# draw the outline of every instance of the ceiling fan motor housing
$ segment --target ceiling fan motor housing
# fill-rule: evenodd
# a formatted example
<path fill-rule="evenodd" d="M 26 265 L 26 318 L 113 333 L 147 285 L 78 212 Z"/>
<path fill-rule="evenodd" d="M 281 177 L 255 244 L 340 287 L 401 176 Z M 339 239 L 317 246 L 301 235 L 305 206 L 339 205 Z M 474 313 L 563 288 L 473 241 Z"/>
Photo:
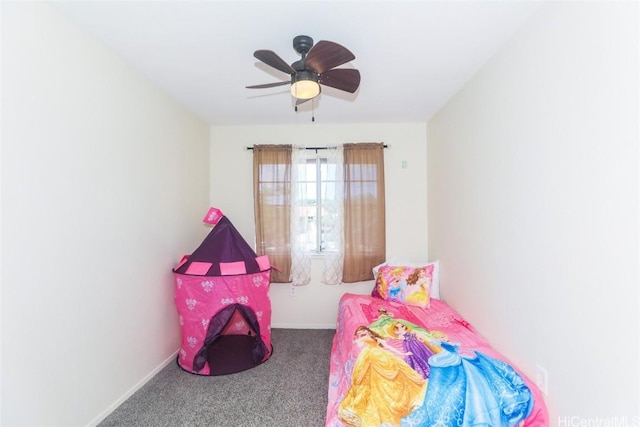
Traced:
<path fill-rule="evenodd" d="M 311 71 L 305 70 L 304 71 L 300 71 L 291 75 L 291 83 L 293 84 L 299 81 L 307 80 L 308 81 L 313 81 L 317 83 L 319 82 L 319 78 L 317 74 Z"/>
<path fill-rule="evenodd" d="M 310 50 L 314 43 L 313 39 L 311 37 L 304 35 L 300 35 L 293 38 L 293 46 L 296 52 L 297 52 L 304 57 Z"/>

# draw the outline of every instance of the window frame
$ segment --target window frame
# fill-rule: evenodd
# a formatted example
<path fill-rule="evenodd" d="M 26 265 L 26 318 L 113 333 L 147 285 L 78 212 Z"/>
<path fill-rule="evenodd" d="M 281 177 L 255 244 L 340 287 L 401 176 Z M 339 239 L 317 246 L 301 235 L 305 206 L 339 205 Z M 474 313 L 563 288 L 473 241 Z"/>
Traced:
<path fill-rule="evenodd" d="M 335 174 L 333 178 L 328 176 L 329 166 L 329 156 L 324 156 L 316 151 L 310 151 L 304 154 L 305 161 L 304 168 L 315 167 L 315 172 L 313 175 L 313 180 L 309 180 L 299 181 L 298 184 L 303 185 L 314 184 L 314 205 L 304 203 L 300 206 L 314 207 L 316 225 L 315 230 L 315 244 L 313 249 L 305 249 L 305 253 L 311 256 L 317 257 L 321 257 L 328 254 L 333 254 L 337 252 L 337 249 L 326 249 L 326 235 L 324 232 L 324 226 L 325 216 L 329 213 L 323 213 L 326 202 L 323 196 L 323 183 L 336 183 Z M 304 177 L 311 175 L 305 170 Z M 323 175 L 323 166 L 327 172 Z"/>

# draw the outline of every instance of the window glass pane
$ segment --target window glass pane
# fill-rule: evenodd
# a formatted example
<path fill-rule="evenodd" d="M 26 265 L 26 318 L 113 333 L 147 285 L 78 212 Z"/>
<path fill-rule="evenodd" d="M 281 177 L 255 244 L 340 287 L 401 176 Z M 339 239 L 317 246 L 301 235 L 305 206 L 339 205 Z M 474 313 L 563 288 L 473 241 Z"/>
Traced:
<path fill-rule="evenodd" d="M 311 181 L 315 182 L 317 178 L 316 177 L 317 171 L 316 164 L 316 160 L 314 159 L 307 159 L 306 167 L 305 180 L 307 181 Z"/>
<path fill-rule="evenodd" d="M 325 252 L 330 251 L 337 251 L 337 243 L 331 239 L 333 229 L 336 225 L 336 221 L 338 221 L 337 215 L 326 210 L 322 210 L 322 234 L 321 251 Z"/>
<path fill-rule="evenodd" d="M 328 162 L 326 158 L 321 158 L 319 159 L 320 167 L 320 180 L 326 180 L 328 177 L 328 166 L 329 168 Z"/>
<path fill-rule="evenodd" d="M 338 169 L 335 163 L 330 163 L 325 157 L 321 162 L 320 190 L 322 195 L 321 204 L 322 227 L 321 230 L 321 245 L 320 250 L 325 253 L 338 250 L 334 229 L 336 226 L 336 221 L 340 220 L 337 215 L 335 208 L 336 198 L 336 178 Z"/>
<path fill-rule="evenodd" d="M 335 212 L 336 194 L 336 180 L 337 172 L 342 170 L 335 164 L 330 164 L 327 158 L 320 157 L 315 153 L 309 151 L 309 157 L 304 164 L 298 166 L 295 173 L 298 178 L 298 185 L 295 191 L 299 207 L 292 220 L 300 221 L 300 230 L 305 230 L 304 234 L 294 237 L 305 250 L 313 252 L 337 251 L 337 243 L 333 231 L 336 225 L 336 221 L 341 221 Z"/>
<path fill-rule="evenodd" d="M 317 220 L 315 207 L 301 206 L 291 219 L 301 222 L 299 230 L 306 230 L 306 233 L 294 237 L 297 241 L 297 243 L 303 247 L 305 251 L 315 251 L 317 243 L 316 240 Z"/>
<path fill-rule="evenodd" d="M 316 188 L 316 184 L 315 182 L 311 182 L 304 185 L 306 193 L 303 198 L 302 203 L 309 206 L 315 206 L 317 202 Z"/>
<path fill-rule="evenodd" d="M 316 206 L 317 202 L 316 180 L 317 182 L 317 168 L 315 158 L 308 158 L 305 163 L 297 165 L 296 172 L 298 185 L 295 191 L 298 203 L 298 209 L 294 214 L 292 220 L 299 221 L 299 225 L 298 230 L 301 230 L 301 234 L 297 236 L 292 237 L 298 241 L 296 243 L 306 251 L 315 252 L 317 247 L 317 226 L 318 222 Z"/>

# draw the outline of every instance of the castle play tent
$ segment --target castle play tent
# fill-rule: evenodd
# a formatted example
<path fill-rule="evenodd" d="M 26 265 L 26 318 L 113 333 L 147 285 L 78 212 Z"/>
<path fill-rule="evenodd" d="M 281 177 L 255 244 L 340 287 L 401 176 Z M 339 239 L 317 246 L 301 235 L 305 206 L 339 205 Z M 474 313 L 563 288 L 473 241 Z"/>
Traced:
<path fill-rule="evenodd" d="M 178 363 L 181 368 L 191 373 L 203 375 L 223 375 L 242 371 L 256 366 L 268 360 L 272 353 L 270 324 L 271 320 L 271 304 L 268 294 L 270 283 L 270 263 L 266 256 L 258 257 L 229 220 L 217 209 L 211 207 L 204 221 L 216 225 L 192 254 L 184 257 L 174 269 L 175 283 L 175 302 L 179 315 L 182 337 L 181 346 L 178 356 Z"/>

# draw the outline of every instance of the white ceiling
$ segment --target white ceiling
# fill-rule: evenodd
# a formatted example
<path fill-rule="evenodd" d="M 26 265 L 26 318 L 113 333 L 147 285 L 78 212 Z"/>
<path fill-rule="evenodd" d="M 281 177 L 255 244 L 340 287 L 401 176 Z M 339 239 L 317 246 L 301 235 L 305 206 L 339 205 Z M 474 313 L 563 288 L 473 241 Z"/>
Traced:
<path fill-rule="evenodd" d="M 368 1 L 159 1 L 141 0 L 115 1 L 51 1 L 54 7 L 71 21 L 103 43 L 130 65 L 212 125 L 285 124 L 307 123 L 311 121 L 313 105 L 316 123 L 374 123 L 425 122 L 447 102 L 540 6 L 540 2 L 510 1 Z M 287 80 L 289 76 L 263 64 L 252 56 L 257 49 L 271 49 L 289 64 L 299 59 L 292 45 L 293 36 L 310 35 L 315 41 L 328 40 L 343 45 L 354 53 L 356 59 L 343 66 L 359 69 L 362 78 L 359 90 L 352 94 L 325 87 L 316 101 L 302 104 L 296 114 L 287 86 L 264 89 L 246 89 L 245 86 Z"/>

